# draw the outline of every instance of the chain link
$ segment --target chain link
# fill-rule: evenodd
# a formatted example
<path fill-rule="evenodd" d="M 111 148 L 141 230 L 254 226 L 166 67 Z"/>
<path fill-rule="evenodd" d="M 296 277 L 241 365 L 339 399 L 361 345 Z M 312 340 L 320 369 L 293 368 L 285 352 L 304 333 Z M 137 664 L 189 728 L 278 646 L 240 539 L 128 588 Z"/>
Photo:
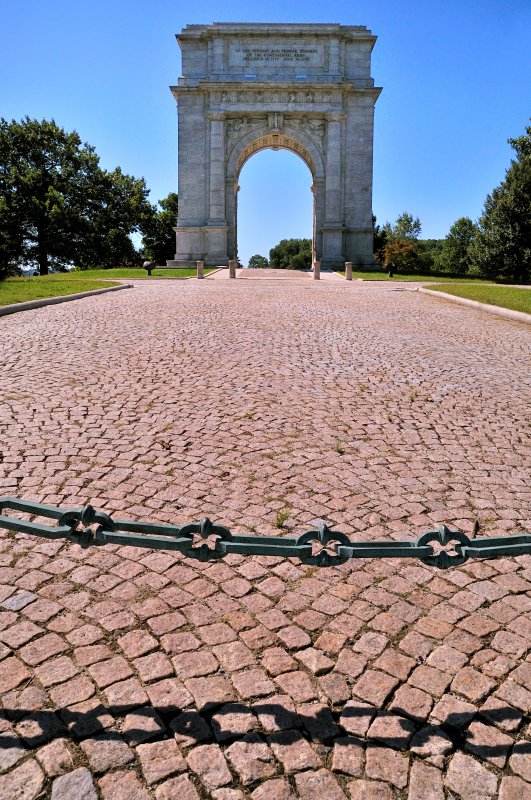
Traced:
<path fill-rule="evenodd" d="M 365 558 L 417 558 L 427 565 L 445 569 L 463 564 L 470 558 L 493 558 L 531 554 L 531 534 L 497 537 L 469 538 L 463 531 L 443 525 L 423 534 L 415 541 L 388 541 L 358 542 L 350 540 L 347 535 L 323 524 L 296 537 L 264 536 L 233 534 L 230 530 L 207 519 L 178 526 L 159 523 L 147 523 L 113 519 L 107 513 L 96 511 L 91 504 L 65 511 L 59 507 L 3 496 L 0 500 L 0 529 L 51 539 L 63 539 L 76 543 L 83 548 L 113 544 L 177 551 L 189 558 L 205 562 L 220 559 L 230 554 L 270 556 L 296 558 L 303 564 L 321 567 L 342 565 L 350 559 Z M 23 520 L 3 514 L 4 510 L 22 512 L 33 516 L 56 520 L 56 525 L 51 525 Z M 479 531 L 476 523 L 474 534 Z"/>

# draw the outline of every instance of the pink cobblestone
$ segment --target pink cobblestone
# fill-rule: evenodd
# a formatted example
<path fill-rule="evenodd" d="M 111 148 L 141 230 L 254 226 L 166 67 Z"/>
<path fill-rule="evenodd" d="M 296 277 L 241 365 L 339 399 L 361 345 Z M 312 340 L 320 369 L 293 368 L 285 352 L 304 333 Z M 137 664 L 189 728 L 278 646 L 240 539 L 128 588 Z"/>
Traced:
<path fill-rule="evenodd" d="M 195 800 L 209 792 L 215 800 L 280 799 L 425 800 L 529 797 L 530 727 L 531 557 L 471 562 L 443 573 L 413 560 L 366 560 L 321 570 L 279 558 L 231 556 L 216 562 L 187 561 L 178 554 L 122 546 L 83 550 L 71 544 L 0 533 L 0 689 L 3 711 L 0 798 L 65 791 L 72 785 L 104 798 Z M 288 512 L 286 534 L 306 531 L 322 518 L 355 539 L 411 539 L 445 521 L 470 533 L 477 518 L 482 536 L 529 530 L 529 460 L 522 434 L 529 408 L 528 330 L 522 325 L 397 289 L 396 285 L 295 278 L 283 280 L 139 282 L 134 290 L 10 316 L 0 321 L 0 340 L 6 389 L 0 409 L 0 492 L 72 508 L 90 502 L 115 517 L 174 523 L 209 517 L 238 531 L 278 536 L 277 512 Z"/>

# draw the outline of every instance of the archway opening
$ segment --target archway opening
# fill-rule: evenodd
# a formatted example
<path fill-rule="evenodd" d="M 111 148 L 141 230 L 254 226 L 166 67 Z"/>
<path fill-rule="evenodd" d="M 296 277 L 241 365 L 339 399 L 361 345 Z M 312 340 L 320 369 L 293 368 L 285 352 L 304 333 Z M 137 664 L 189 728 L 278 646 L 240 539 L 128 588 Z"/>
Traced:
<path fill-rule="evenodd" d="M 314 196 L 312 190 L 312 175 L 308 166 L 300 156 L 287 149 L 263 149 L 253 155 L 243 164 L 238 181 L 239 187 L 236 198 L 237 208 L 237 249 L 239 262 L 246 267 L 252 255 L 263 255 L 269 262 L 269 251 L 283 239 L 311 239 L 313 255 L 315 249 L 314 210 Z"/>

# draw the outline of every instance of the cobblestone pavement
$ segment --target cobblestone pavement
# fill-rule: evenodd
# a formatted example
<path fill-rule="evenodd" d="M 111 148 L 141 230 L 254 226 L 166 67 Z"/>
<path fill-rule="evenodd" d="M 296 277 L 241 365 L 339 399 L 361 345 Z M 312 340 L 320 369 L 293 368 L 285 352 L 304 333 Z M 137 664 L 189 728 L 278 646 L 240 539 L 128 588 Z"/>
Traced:
<path fill-rule="evenodd" d="M 444 800 L 524 800 L 531 797 L 530 689 L 531 683 L 531 557 L 475 562 L 444 572 L 407 560 L 353 562 L 337 568 L 309 568 L 288 560 L 233 556 L 205 565 L 168 553 L 114 546 L 92 550 L 5 533 L 0 536 L 0 799 L 143 800 L 244 800 Z M 1 320 L 0 493 L 70 507 L 87 502 L 125 518 L 178 522 L 209 516 L 237 531 L 279 535 L 279 527 L 299 534 L 323 518 L 354 538 L 413 538 L 444 520 L 470 532 L 477 518 L 487 534 L 529 531 L 529 474 L 526 470 L 525 412 L 529 410 L 529 330 L 523 325 L 378 283 L 315 282 L 304 280 L 140 282 L 134 289 L 15 315 Z"/>

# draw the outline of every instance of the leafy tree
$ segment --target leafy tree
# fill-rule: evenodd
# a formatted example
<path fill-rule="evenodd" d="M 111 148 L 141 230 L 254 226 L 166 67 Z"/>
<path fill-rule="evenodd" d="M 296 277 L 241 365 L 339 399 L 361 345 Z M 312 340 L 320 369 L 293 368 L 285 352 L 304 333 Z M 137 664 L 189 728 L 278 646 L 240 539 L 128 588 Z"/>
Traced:
<path fill-rule="evenodd" d="M 387 266 L 393 263 L 397 271 L 408 273 L 419 271 L 421 264 L 418 252 L 418 238 L 421 232 L 421 224 L 419 219 L 406 212 L 404 212 L 396 218 L 394 225 L 386 221 L 383 228 L 387 240 L 383 249 L 383 263 Z"/>
<path fill-rule="evenodd" d="M 397 271 L 404 273 L 412 273 L 419 272 L 420 266 L 420 260 L 415 246 L 409 241 L 399 238 L 394 238 L 385 245 L 384 252 L 384 264 L 387 266 L 394 264 Z"/>
<path fill-rule="evenodd" d="M 154 264 L 165 264 L 166 260 L 172 257 L 175 251 L 175 227 L 177 223 L 178 209 L 178 194 L 172 192 L 165 198 L 159 201 L 160 210 L 153 209 L 151 213 L 146 214 L 142 224 L 143 243 L 144 255 Z"/>
<path fill-rule="evenodd" d="M 418 239 L 415 246 L 419 259 L 419 269 L 423 272 L 428 272 L 436 266 L 436 262 L 442 248 L 443 240 L 435 239 Z"/>
<path fill-rule="evenodd" d="M 515 139 L 508 139 L 517 156 L 511 163 L 501 184 L 486 198 L 483 213 L 478 222 L 478 231 L 471 249 L 473 267 L 483 276 L 491 278 L 500 278 L 518 283 L 528 283 L 531 275 L 531 126 L 527 126 L 525 134 Z"/>
<path fill-rule="evenodd" d="M 95 266 L 112 266 L 135 255 L 130 234 L 138 229 L 141 218 L 148 211 L 147 192 L 144 182 L 123 174 L 119 168 L 109 173 L 102 169 L 93 147 L 82 143 L 76 131 L 68 133 L 52 120 L 32 120 L 27 117 L 20 122 L 0 119 L 0 273 L 5 274 L 17 264 L 24 262 L 37 263 L 41 274 L 47 274 L 49 267 L 74 263 L 82 267 Z"/>
<path fill-rule="evenodd" d="M 276 246 L 270 250 L 269 257 L 270 267 L 278 269 L 307 269 L 311 268 L 312 262 L 312 239 L 284 239 Z"/>
<path fill-rule="evenodd" d="M 254 254 L 256 255 L 251 256 L 248 263 L 248 268 L 267 268 L 269 265 L 267 258 L 259 254 Z"/>
<path fill-rule="evenodd" d="M 387 234 L 383 227 L 378 225 L 376 216 L 372 213 L 373 237 L 373 252 L 377 261 L 383 263 L 384 255 L 384 249 L 387 242 Z"/>
<path fill-rule="evenodd" d="M 465 275 L 469 272 L 471 265 L 471 248 L 475 238 L 477 229 L 476 226 L 470 218 L 466 217 L 461 217 L 451 227 L 449 232 L 443 241 L 441 249 L 435 260 L 435 265 L 436 269 L 444 272 L 448 272 L 460 275 Z"/>
<path fill-rule="evenodd" d="M 394 225 L 385 222 L 384 229 L 388 239 L 396 238 L 411 241 L 417 241 L 421 232 L 421 223 L 418 217 L 414 218 L 411 214 L 404 212 L 397 217 Z"/>

